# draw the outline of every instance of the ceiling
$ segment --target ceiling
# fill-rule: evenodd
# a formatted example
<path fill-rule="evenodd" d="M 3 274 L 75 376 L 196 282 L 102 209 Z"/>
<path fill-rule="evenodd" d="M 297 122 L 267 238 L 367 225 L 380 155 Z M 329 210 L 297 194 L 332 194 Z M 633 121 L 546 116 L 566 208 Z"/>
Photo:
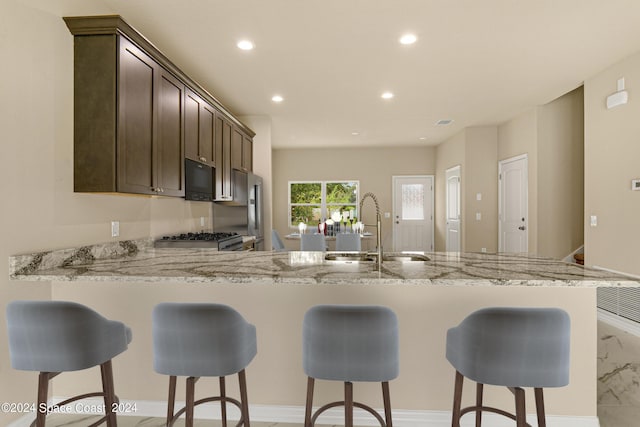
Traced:
<path fill-rule="evenodd" d="M 237 115 L 269 115 L 272 120 L 272 144 L 274 148 L 405 146 L 435 145 L 468 126 L 499 124 L 537 105 L 544 104 L 573 89 L 608 66 L 640 50 L 640 0 L 212 0 L 25 0 L 21 1 L 60 16 L 75 15 L 118 14 L 147 37 L 177 65 L 208 90 Z M 240 51 L 235 44 L 246 37 L 256 43 L 253 51 Z M 401 45 L 397 40 L 408 31 L 419 37 L 414 45 Z M 449 126 L 435 126 L 439 119 L 454 119 Z M 392 91 L 395 96 L 388 101 L 381 98 L 383 91 Z M 285 97 L 279 105 L 270 100 L 275 93 Z M 616 90 L 616 81 L 611 81 L 611 92 Z"/>

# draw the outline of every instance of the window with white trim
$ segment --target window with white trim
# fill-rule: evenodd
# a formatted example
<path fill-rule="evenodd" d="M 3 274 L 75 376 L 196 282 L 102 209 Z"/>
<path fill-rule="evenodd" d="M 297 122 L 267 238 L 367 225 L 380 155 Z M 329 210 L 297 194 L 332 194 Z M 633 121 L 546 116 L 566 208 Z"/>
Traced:
<path fill-rule="evenodd" d="M 359 181 L 289 181 L 289 225 L 296 228 L 301 221 L 309 227 L 317 227 L 318 223 L 328 219 L 337 212 L 341 215 L 342 220 L 350 224 L 356 222 L 359 196 Z"/>

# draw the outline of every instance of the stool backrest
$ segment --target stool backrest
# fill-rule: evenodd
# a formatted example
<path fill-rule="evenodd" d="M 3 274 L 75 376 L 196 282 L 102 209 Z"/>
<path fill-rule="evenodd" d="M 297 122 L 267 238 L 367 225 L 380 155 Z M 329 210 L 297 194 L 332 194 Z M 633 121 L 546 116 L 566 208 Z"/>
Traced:
<path fill-rule="evenodd" d="M 326 245 L 325 236 L 322 234 L 309 233 L 305 233 L 300 235 L 300 251 L 326 251 Z"/>
<path fill-rule="evenodd" d="M 303 323 L 303 369 L 308 376 L 319 379 L 346 381 L 371 381 L 380 382 L 389 381 L 397 377 L 399 372 L 399 345 L 397 317 L 391 309 L 380 306 L 340 305 L 319 305 L 313 307 L 306 312 Z"/>
<path fill-rule="evenodd" d="M 6 312 L 9 340 L 10 359 L 13 368 L 23 370 L 46 372 L 64 372 L 84 369 L 104 363 L 120 353 L 126 350 L 131 339 L 131 332 L 123 323 L 107 319 L 88 307 L 74 302 L 60 301 L 14 301 L 8 304 Z"/>
<path fill-rule="evenodd" d="M 446 357 L 459 372 L 479 383 L 517 387 L 559 387 L 567 385 L 569 381 L 570 347 L 570 317 L 564 310 L 556 308 L 492 307 L 476 311 L 469 315 L 456 327 L 448 330 Z"/>
<path fill-rule="evenodd" d="M 336 251 L 361 251 L 361 236 L 356 233 L 340 233 L 336 235 Z"/>
<path fill-rule="evenodd" d="M 154 366 L 155 371 L 162 374 L 181 376 L 224 376 L 236 373 L 245 368 L 257 353 L 255 327 L 247 322 L 240 313 L 227 305 L 208 303 L 162 303 L 153 308 L 152 319 Z"/>

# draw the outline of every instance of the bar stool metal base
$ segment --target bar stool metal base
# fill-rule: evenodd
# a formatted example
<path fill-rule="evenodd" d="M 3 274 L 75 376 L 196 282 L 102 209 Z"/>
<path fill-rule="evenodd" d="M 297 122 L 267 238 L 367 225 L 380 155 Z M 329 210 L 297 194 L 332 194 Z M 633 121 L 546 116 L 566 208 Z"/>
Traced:
<path fill-rule="evenodd" d="M 103 389 L 103 392 L 96 392 L 79 395 L 72 397 L 57 404 L 56 406 L 61 407 L 73 402 L 93 397 L 103 397 L 105 404 L 105 416 L 87 427 L 95 427 L 105 422 L 108 427 L 117 427 L 116 413 L 113 406 L 118 404 L 119 400 L 114 391 L 112 364 L 110 360 L 100 365 Z M 53 409 L 47 406 L 48 388 L 49 382 L 61 372 L 40 372 L 38 381 L 37 414 L 36 418 L 30 425 L 30 427 L 45 427 L 46 417 Z M 44 407 L 47 411 L 43 411 Z"/>
<path fill-rule="evenodd" d="M 369 406 L 358 402 L 353 401 L 353 382 L 344 382 L 345 390 L 345 401 L 338 401 L 327 404 L 312 412 L 313 396 L 315 379 L 308 376 L 307 395 L 305 414 L 305 427 L 313 427 L 317 419 L 322 413 L 331 408 L 341 406 L 345 406 L 345 427 L 353 427 L 353 408 L 356 407 L 365 410 L 375 417 L 382 427 L 392 427 L 392 420 L 390 404 L 389 387 L 388 382 L 382 382 L 385 419 L 382 418 L 379 413 Z"/>
<path fill-rule="evenodd" d="M 220 396 L 209 397 L 195 400 L 195 384 L 201 377 L 188 377 L 186 380 L 186 406 L 174 413 L 177 377 L 170 375 L 168 406 L 166 427 L 172 427 L 177 420 L 184 414 L 186 415 L 185 422 L 185 427 L 193 427 L 194 419 L 194 407 L 203 403 L 219 401 L 221 406 L 222 427 L 227 427 L 227 415 L 226 404 L 230 403 L 236 406 L 240 410 L 241 416 L 236 426 L 250 427 L 245 370 L 238 372 L 238 376 L 240 391 L 240 400 L 232 398 L 226 396 L 225 377 L 219 377 L 220 391 Z"/>
<path fill-rule="evenodd" d="M 463 408 L 461 408 L 462 393 L 464 377 L 460 372 L 456 371 L 455 384 L 453 413 L 452 420 L 452 427 L 460 427 L 460 420 L 463 415 L 472 412 L 476 412 L 476 427 L 481 427 L 482 421 L 482 412 L 489 412 L 501 415 L 516 421 L 516 427 L 532 427 L 526 421 L 525 392 L 523 388 L 519 387 L 508 387 L 515 397 L 516 414 L 513 414 L 497 408 L 482 406 L 484 384 L 476 383 L 476 405 Z M 546 427 L 543 392 L 543 388 L 534 388 L 536 404 L 538 427 Z"/>

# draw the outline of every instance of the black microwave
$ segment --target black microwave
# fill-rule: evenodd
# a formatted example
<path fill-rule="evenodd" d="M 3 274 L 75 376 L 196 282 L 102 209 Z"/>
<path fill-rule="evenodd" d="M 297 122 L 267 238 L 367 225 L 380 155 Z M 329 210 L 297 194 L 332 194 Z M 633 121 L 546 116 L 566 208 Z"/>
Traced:
<path fill-rule="evenodd" d="M 206 201 L 213 201 L 214 197 L 214 177 L 213 168 L 209 166 L 189 159 L 185 159 L 185 200 Z"/>

